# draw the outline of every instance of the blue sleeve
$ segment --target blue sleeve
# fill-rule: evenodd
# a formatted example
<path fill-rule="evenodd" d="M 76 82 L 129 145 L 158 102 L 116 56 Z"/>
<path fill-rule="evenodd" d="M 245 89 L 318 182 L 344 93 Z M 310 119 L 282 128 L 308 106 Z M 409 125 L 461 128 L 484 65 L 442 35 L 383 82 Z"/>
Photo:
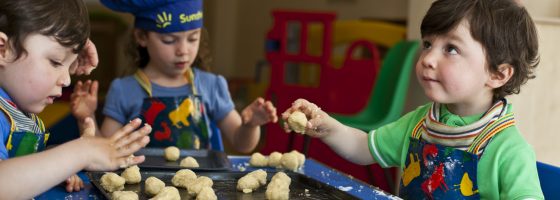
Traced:
<path fill-rule="evenodd" d="M 107 94 L 105 100 L 103 111 L 104 115 L 113 119 L 122 124 L 125 124 L 126 120 L 126 113 L 124 104 L 126 99 L 123 94 L 121 79 L 115 79 L 111 84 Z"/>
<path fill-rule="evenodd" d="M 234 104 L 229 92 L 227 82 L 223 76 L 217 76 L 214 84 L 214 88 L 209 91 L 209 106 L 207 109 L 211 118 L 216 122 L 220 121 L 226 117 L 226 115 L 234 109 Z"/>
<path fill-rule="evenodd" d="M 0 139 L 1 137 L 3 143 L 0 146 L 0 160 L 5 160 L 9 158 L 8 156 L 8 152 L 6 148 L 10 131 L 10 123 L 8 119 L 6 117 L 4 113 L 0 111 Z"/>

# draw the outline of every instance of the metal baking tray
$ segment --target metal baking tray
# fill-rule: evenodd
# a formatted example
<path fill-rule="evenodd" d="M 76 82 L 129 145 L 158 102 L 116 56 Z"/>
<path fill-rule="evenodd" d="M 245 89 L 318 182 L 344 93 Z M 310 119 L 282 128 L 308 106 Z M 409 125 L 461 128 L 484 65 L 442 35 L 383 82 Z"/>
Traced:
<path fill-rule="evenodd" d="M 301 174 L 288 171 L 283 171 L 291 178 L 290 191 L 290 199 L 342 199 L 346 200 L 351 199 L 358 199 L 350 194 L 321 182 Z M 236 199 L 243 200 L 256 200 L 265 199 L 266 185 L 259 188 L 251 193 L 246 194 L 236 190 L 237 180 L 248 173 L 248 171 L 244 172 L 203 171 L 205 172 L 194 172 L 199 176 L 206 176 L 212 179 L 214 183 L 212 187 L 217 195 L 218 199 L 232 200 Z M 176 171 L 145 169 L 141 169 L 142 181 L 138 184 L 125 185 L 124 191 L 134 191 L 139 195 L 139 199 L 150 199 L 144 192 L 144 182 L 147 177 L 154 176 L 166 183 L 166 186 L 172 186 L 171 180 Z M 108 199 L 112 196 L 102 188 L 100 184 L 100 179 L 104 172 L 86 172 L 94 186 L 98 188 L 103 195 Z M 187 190 L 183 188 L 178 188 L 182 199 L 193 199 L 193 196 L 188 195 Z M 275 172 L 267 172 L 267 186 L 271 179 Z M 120 174 L 121 170 L 114 173 Z"/>
<path fill-rule="evenodd" d="M 199 164 L 199 168 L 188 168 L 194 171 L 226 171 L 231 169 L 231 164 L 226 153 L 221 151 L 207 150 L 190 150 L 180 149 L 180 158 L 176 161 L 167 161 L 164 157 L 164 148 L 143 148 L 134 154 L 137 155 L 145 155 L 145 161 L 138 166 L 144 168 L 162 169 L 177 170 L 185 168 L 179 165 L 181 160 L 187 156 L 191 156 L 196 159 Z"/>

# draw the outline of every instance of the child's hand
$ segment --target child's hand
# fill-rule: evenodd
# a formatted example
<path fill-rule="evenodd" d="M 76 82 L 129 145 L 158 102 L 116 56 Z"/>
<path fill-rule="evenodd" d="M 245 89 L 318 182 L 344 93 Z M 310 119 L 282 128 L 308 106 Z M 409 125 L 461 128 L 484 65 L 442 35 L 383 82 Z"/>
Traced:
<path fill-rule="evenodd" d="M 67 179 L 66 182 L 66 190 L 67 192 L 80 191 L 83 187 L 84 189 L 84 184 L 81 178 L 77 175 L 73 175 Z"/>
<path fill-rule="evenodd" d="M 77 59 L 70 67 L 69 71 L 71 75 L 83 75 L 81 74 L 89 75 L 97 66 L 99 62 L 98 57 L 97 51 L 95 45 L 88 39 L 83 49 L 79 54 Z"/>
<path fill-rule="evenodd" d="M 150 125 L 144 123 L 144 127 L 137 129 L 141 124 L 141 119 L 135 119 L 130 122 L 117 131 L 109 138 L 95 137 L 95 126 L 91 118 L 86 118 L 83 136 L 80 138 L 84 144 L 88 161 L 85 167 L 86 170 L 97 171 L 110 171 L 120 168 L 124 168 L 132 165 L 136 165 L 144 161 L 145 157 L 143 156 L 131 156 L 132 154 L 148 144 L 149 140 L 148 134 L 150 133 L 152 129 Z"/>
<path fill-rule="evenodd" d="M 304 134 L 309 135 L 313 137 L 322 137 L 328 134 L 330 128 L 329 127 L 327 121 L 329 119 L 331 119 L 329 115 L 321 110 L 317 105 L 310 102 L 304 99 L 298 99 L 293 102 L 291 107 L 287 109 L 283 114 L 282 112 L 283 127 L 286 132 L 291 132 L 292 130 L 287 122 L 290 115 L 295 111 L 299 111 L 305 114 L 308 120 L 306 125 Z"/>
<path fill-rule="evenodd" d="M 276 113 L 276 109 L 269 100 L 265 102 L 265 100 L 259 97 L 242 111 L 241 114 L 243 124 L 246 124 L 250 126 L 260 126 L 266 123 L 271 122 L 276 123 L 278 119 Z"/>
<path fill-rule="evenodd" d="M 79 122 L 83 122 L 85 118 L 89 117 L 93 117 L 97 107 L 98 82 L 99 81 L 93 81 L 89 80 L 85 82 L 78 81 L 74 88 L 74 90 L 71 96 L 71 109 L 74 116 Z"/>

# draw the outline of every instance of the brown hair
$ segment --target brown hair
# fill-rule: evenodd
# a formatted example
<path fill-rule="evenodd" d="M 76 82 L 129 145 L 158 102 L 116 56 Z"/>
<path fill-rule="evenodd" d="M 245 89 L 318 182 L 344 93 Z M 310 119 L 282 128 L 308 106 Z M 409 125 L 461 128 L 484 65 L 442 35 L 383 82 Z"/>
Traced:
<path fill-rule="evenodd" d="M 40 34 L 45 36 L 54 37 L 58 43 L 65 47 L 72 48 L 74 53 L 80 52 L 83 48 L 90 34 L 90 28 L 88 12 L 83 0 L 2 0 L 0 3 L 0 31 L 5 33 L 9 39 L 8 45 L 15 51 L 15 60 L 19 59 L 22 55 L 28 53 L 23 46 L 24 41 L 30 34 Z"/>
<path fill-rule="evenodd" d="M 209 46 L 209 36 L 207 31 L 204 27 L 201 30 L 201 35 L 198 52 L 194 62 L 193 62 L 192 66 L 201 69 L 205 71 L 210 71 L 211 59 L 211 54 Z M 133 30 L 131 35 L 128 47 L 126 52 L 130 57 L 131 61 L 139 68 L 145 68 L 149 61 L 150 61 L 150 57 L 148 53 L 147 48 L 140 46 L 135 39 Z M 147 30 L 141 30 L 143 34 L 147 34 Z"/>
<path fill-rule="evenodd" d="M 503 86 L 494 90 L 494 99 L 499 99 L 511 94 L 516 94 L 520 92 L 520 86 L 527 82 L 528 79 L 534 78 L 533 71 L 539 63 L 538 48 L 538 40 L 535 26 L 530 16 L 525 8 L 511 0 L 438 0 L 433 3 L 424 18 L 421 25 L 421 31 L 422 37 L 445 34 L 457 27 L 460 22 L 464 19 L 469 23 L 471 36 L 484 47 L 490 72 L 497 73 L 499 64 L 510 64 L 514 69 L 514 73 L 510 80 Z"/>

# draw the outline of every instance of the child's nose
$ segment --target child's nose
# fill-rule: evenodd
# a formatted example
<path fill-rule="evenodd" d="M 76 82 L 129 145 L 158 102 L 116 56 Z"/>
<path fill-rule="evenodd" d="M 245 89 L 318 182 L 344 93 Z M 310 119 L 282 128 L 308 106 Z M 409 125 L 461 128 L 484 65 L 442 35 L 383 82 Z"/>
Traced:
<path fill-rule="evenodd" d="M 71 78 L 69 72 L 65 72 L 67 73 L 63 73 L 60 77 L 57 84 L 63 87 L 68 87 L 71 83 Z"/>
<path fill-rule="evenodd" d="M 188 53 L 188 43 L 186 42 L 181 42 L 177 45 L 176 50 L 176 54 L 177 56 L 181 56 Z"/>
<path fill-rule="evenodd" d="M 421 58 L 421 62 L 424 67 L 431 68 L 435 68 L 437 63 L 437 56 L 435 52 L 434 51 L 426 50 L 424 51 L 423 52 Z"/>

